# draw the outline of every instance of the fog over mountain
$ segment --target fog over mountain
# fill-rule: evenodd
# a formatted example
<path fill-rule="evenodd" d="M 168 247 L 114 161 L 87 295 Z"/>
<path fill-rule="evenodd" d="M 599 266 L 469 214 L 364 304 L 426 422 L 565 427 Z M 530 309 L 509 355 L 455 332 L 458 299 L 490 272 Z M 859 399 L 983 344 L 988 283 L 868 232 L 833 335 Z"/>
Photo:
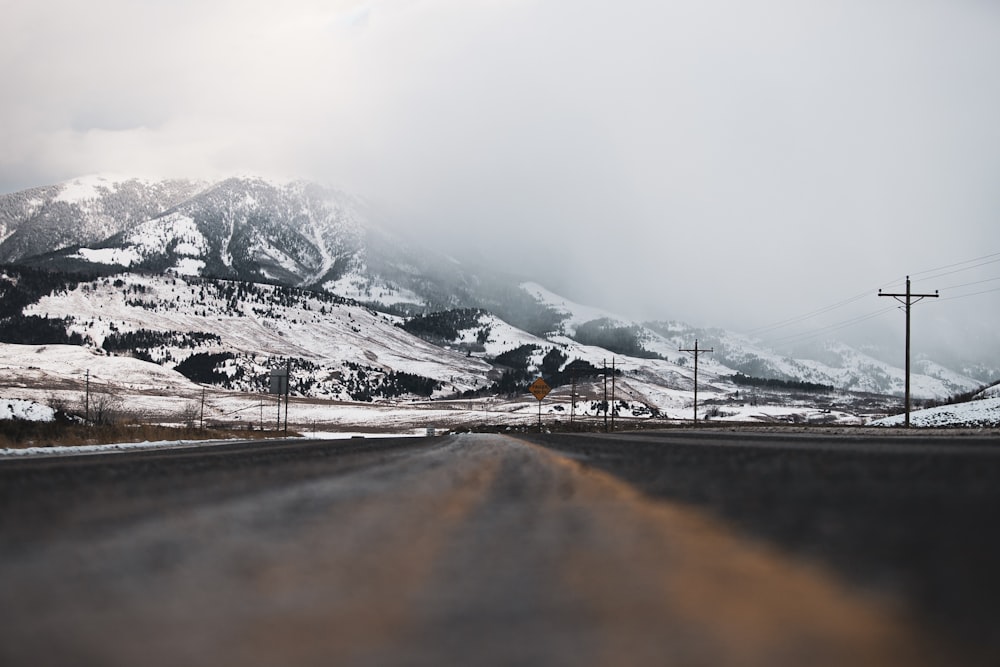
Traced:
<path fill-rule="evenodd" d="M 574 360 L 592 365 L 572 372 L 594 372 L 595 365 L 620 355 L 623 366 L 674 401 L 689 381 L 686 346 L 699 339 L 712 358 L 706 369 L 716 390 L 739 402 L 739 372 L 764 380 L 789 381 L 812 390 L 900 393 L 905 379 L 897 344 L 880 348 L 871 338 L 851 347 L 831 335 L 818 340 L 804 338 L 775 345 L 729 330 L 694 326 L 676 319 L 639 323 L 613 310 L 568 299 L 525 276 L 491 270 L 485 263 L 463 260 L 381 228 L 367 217 L 368 206 L 348 193 L 311 182 L 242 177 L 206 182 L 94 176 L 0 196 L 0 257 L 4 257 L 2 340 L 14 344 L 81 344 L 201 371 L 214 380 L 224 376 L 258 384 L 268 358 L 258 358 L 260 344 L 280 322 L 302 324 L 304 329 L 268 352 L 298 355 L 306 349 L 313 359 L 296 361 L 318 376 L 358 371 L 357 380 L 328 389 L 371 398 L 374 391 L 400 391 L 399 381 L 413 384 L 411 390 L 428 391 L 420 379 L 398 380 L 400 358 L 434 365 L 460 351 L 466 353 L 469 377 L 449 388 L 435 384 L 439 397 L 483 390 L 483 382 L 498 394 L 513 391 L 536 370 L 556 382 L 564 364 Z M 1000 378 L 1000 367 L 992 357 L 938 355 L 922 352 L 914 359 L 915 394 L 938 399 L 971 391 Z M 418 354 L 392 352 L 375 376 L 350 364 L 377 361 L 391 340 L 404 351 L 416 342 L 401 340 L 394 324 L 433 344 Z M 252 329 L 228 341 L 219 335 L 239 323 Z M 215 351 L 194 353 L 192 348 L 214 340 Z M 371 329 L 352 323 L 363 310 Z M 871 409 L 867 398 L 856 398 L 861 409 Z M 61 235 L 52 234 L 54 222 L 62 222 Z M 238 370 L 224 361 L 239 358 Z M 199 316 L 182 321 L 181 312 Z M 118 314 L 105 310 L 114 301 Z M 316 352 L 319 339 L 327 352 Z"/>
<path fill-rule="evenodd" d="M 231 0 L 165 3 L 40 1 L 7 7 L 0 31 L 0 57 L 8 66 L 0 118 L 0 193 L 106 172 L 194 179 L 243 172 L 309 178 L 365 197 L 377 222 L 412 235 L 436 249 L 531 277 L 562 294 L 643 320 L 681 320 L 757 333 L 786 344 L 807 345 L 830 336 L 902 355 L 903 317 L 877 290 L 900 292 L 907 274 L 918 292 L 942 292 L 914 308 L 914 349 L 982 359 L 1000 351 L 1000 231 L 996 185 L 1000 165 L 1000 77 L 1000 5 L 979 0 L 884 2 L 849 0 L 681 3 L 629 0 L 613 3 L 525 0 L 297 0 L 249 5 Z"/>

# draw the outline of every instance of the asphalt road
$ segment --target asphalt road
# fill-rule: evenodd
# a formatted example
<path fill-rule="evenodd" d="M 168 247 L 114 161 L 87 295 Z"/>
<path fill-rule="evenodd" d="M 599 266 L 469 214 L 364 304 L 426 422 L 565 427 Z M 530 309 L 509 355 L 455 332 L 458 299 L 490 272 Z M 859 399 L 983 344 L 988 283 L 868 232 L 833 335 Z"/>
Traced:
<path fill-rule="evenodd" d="M 426 439 L 230 445 L 199 449 L 0 462 L 0 665 L 784 665 L 991 664 L 1000 651 L 984 631 L 998 619 L 994 567 L 1000 552 L 993 523 L 1000 495 L 1000 458 L 995 440 L 940 444 L 738 437 L 671 432 L 610 437 L 473 435 Z"/>

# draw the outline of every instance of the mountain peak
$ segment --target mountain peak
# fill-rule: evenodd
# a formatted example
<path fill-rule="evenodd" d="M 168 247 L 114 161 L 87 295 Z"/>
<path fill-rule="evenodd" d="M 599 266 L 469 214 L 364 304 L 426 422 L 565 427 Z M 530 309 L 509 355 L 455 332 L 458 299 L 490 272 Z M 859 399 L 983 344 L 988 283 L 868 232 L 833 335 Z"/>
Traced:
<path fill-rule="evenodd" d="M 168 273 L 301 287 L 348 296 L 383 312 L 406 316 L 468 307 L 486 309 L 510 325 L 559 347 L 575 343 L 591 347 L 600 355 L 616 354 L 658 360 L 667 375 L 686 368 L 687 356 L 678 351 L 696 338 L 716 352 L 703 362 L 719 376 L 737 372 L 762 378 L 791 379 L 877 392 L 895 392 L 902 382 L 900 370 L 845 346 L 795 359 L 774 352 L 758 341 L 719 330 L 697 330 L 676 322 L 641 325 L 606 310 L 575 303 L 535 283 L 491 273 L 482 266 L 470 266 L 368 225 L 365 202 L 343 191 L 313 182 L 243 174 L 212 181 L 162 180 L 100 174 L 0 197 L 0 262 L 103 273 L 125 270 L 150 274 Z M 940 395 L 971 388 L 975 382 L 938 364 L 924 364 L 920 369 L 925 379 L 916 381 L 923 395 Z"/>

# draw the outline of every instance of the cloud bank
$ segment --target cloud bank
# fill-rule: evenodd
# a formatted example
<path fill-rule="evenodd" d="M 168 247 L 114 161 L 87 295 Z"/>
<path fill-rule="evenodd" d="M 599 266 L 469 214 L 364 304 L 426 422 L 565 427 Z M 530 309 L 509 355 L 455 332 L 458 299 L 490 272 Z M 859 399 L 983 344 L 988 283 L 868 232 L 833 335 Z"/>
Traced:
<path fill-rule="evenodd" d="M 984 0 L 653 1 L 531 0 L 287 0 L 283 2 L 95 0 L 89 3 L 41 0 L 9 7 L 0 30 L 0 55 L 7 74 L 0 116 L 0 191 L 8 191 L 96 172 L 196 176 L 251 172 L 324 180 L 368 196 L 387 224 L 409 230 L 449 252 L 474 255 L 533 277 L 572 297 L 638 316 L 742 328 L 761 327 L 871 290 L 871 299 L 798 323 L 806 328 L 844 321 L 886 307 L 873 290 L 896 285 L 906 275 L 1000 251 L 1000 76 L 1000 6 Z M 978 327 L 1000 312 L 1000 291 L 936 304 L 944 327 Z M 955 284 L 1000 276 L 989 264 L 956 276 Z M 893 332 L 902 324 L 889 314 L 881 318 Z"/>

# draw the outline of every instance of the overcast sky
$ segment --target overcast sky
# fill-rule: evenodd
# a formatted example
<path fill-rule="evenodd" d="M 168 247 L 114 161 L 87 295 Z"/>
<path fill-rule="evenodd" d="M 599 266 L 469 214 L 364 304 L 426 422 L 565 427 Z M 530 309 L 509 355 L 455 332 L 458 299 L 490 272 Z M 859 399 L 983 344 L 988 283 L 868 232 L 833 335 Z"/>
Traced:
<path fill-rule="evenodd" d="M 425 235 L 446 251 L 475 251 L 577 298 L 640 318 L 684 319 L 698 325 L 753 329 L 870 293 L 870 297 L 797 324 L 806 328 L 836 324 L 889 306 L 873 292 L 880 286 L 899 290 L 901 277 L 1000 252 L 1000 4 L 992 0 L 604 0 L 280 0 L 39 0 L 6 3 L 0 28 L 3 98 L 0 108 L 0 193 L 98 172 L 193 176 L 247 172 L 319 179 L 366 196 L 388 222 Z M 921 316 L 964 331 L 1000 314 L 1000 290 L 927 305 Z M 921 291 L 986 280 L 954 289 L 951 296 L 1000 287 L 1000 261 L 938 278 L 930 271 L 913 288 Z M 881 317 L 902 334 L 902 315 Z"/>

